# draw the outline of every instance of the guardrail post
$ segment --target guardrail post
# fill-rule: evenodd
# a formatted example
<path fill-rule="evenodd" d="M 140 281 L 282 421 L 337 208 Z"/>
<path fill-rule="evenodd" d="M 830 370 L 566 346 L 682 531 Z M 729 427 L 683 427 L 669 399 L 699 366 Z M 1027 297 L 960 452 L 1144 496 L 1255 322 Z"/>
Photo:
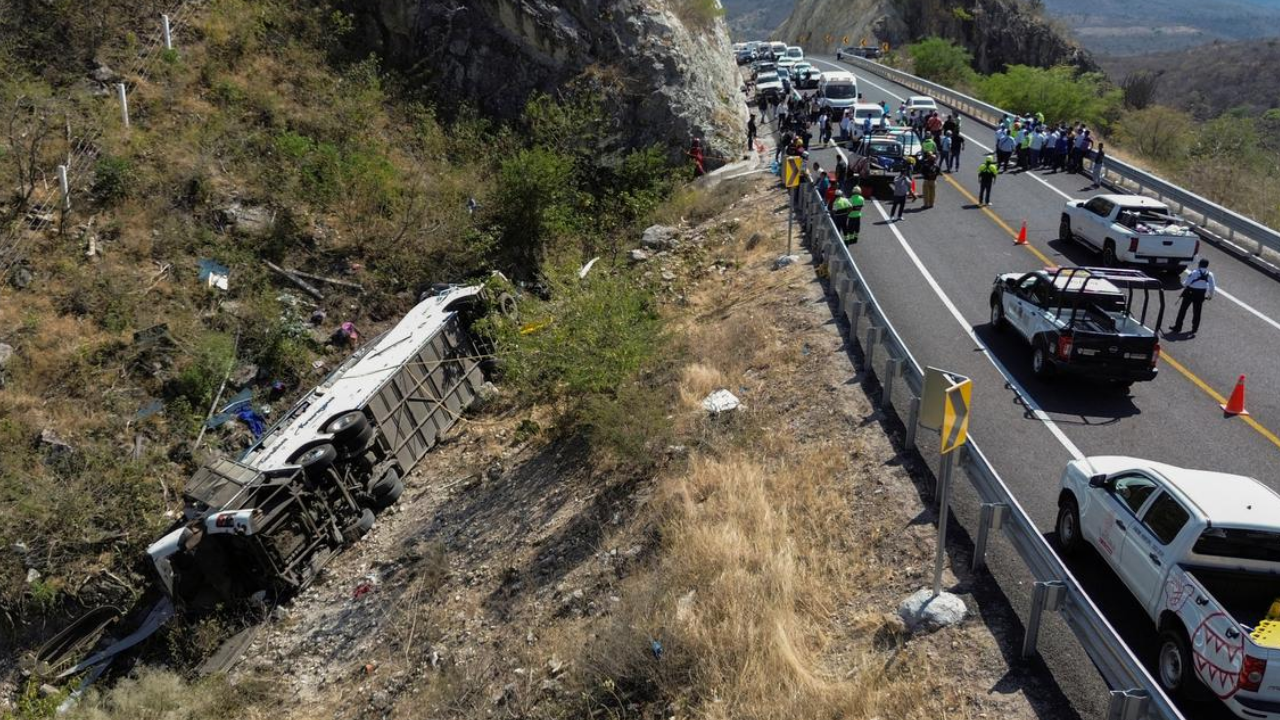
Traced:
<path fill-rule="evenodd" d="M 895 379 L 900 376 L 904 364 L 904 360 L 894 358 L 890 355 L 886 362 L 885 367 L 883 385 L 883 392 L 880 405 L 882 409 L 886 409 L 894 404 L 892 399 Z"/>
<path fill-rule="evenodd" d="M 980 521 L 971 568 L 976 571 L 984 566 L 987 547 L 991 530 L 999 530 L 1002 526 L 1009 507 L 1004 503 L 982 503 L 980 510 Z"/>
<path fill-rule="evenodd" d="M 904 447 L 909 450 L 915 448 L 916 444 L 916 434 L 919 422 L 920 404 L 920 398 L 911 396 L 906 424 L 904 440 Z"/>
<path fill-rule="evenodd" d="M 71 201 L 69 188 L 69 184 L 66 165 L 59 165 L 57 168 L 57 173 L 60 191 L 62 198 L 62 207 L 63 211 L 70 211 L 71 207 Z"/>
<path fill-rule="evenodd" d="M 1060 581 L 1035 581 L 1031 609 L 1027 623 L 1021 653 L 1021 657 L 1025 659 L 1031 656 L 1036 650 L 1043 613 L 1047 610 L 1054 611 L 1058 610 L 1065 595 L 1066 585 Z"/>
<path fill-rule="evenodd" d="M 127 92 L 126 87 L 124 83 L 117 83 L 117 90 L 118 100 L 120 104 L 122 121 L 124 128 L 130 127 L 130 122 Z"/>
<path fill-rule="evenodd" d="M 1138 720 L 1146 715 L 1150 699 L 1146 692 L 1138 689 L 1110 691 L 1110 698 L 1108 720 Z"/>
<path fill-rule="evenodd" d="M 850 338 L 855 341 L 857 339 L 861 315 L 862 315 L 864 307 L 864 302 L 860 300 L 854 300 L 849 311 L 850 333 Z"/>
<path fill-rule="evenodd" d="M 883 329 L 873 324 L 869 327 L 866 337 L 866 343 L 864 347 L 864 356 L 866 369 L 874 370 L 875 345 L 880 341 L 883 335 Z"/>
<path fill-rule="evenodd" d="M 955 451 L 949 453 L 945 453 L 941 456 L 936 495 L 939 500 L 937 540 L 935 555 L 935 562 L 932 593 L 936 597 L 941 591 L 941 581 L 945 563 L 945 547 L 947 528 L 949 516 L 949 506 L 951 482 Z"/>

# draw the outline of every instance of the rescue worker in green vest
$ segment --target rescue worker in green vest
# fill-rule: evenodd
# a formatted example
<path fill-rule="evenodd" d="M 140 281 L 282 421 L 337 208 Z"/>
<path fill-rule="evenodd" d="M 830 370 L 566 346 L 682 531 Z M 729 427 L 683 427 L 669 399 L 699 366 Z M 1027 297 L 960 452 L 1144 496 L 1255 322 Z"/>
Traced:
<path fill-rule="evenodd" d="M 979 206 L 990 204 L 992 186 L 999 172 L 997 162 L 993 156 L 987 155 L 978 170 L 979 188 Z"/>
<path fill-rule="evenodd" d="M 842 234 L 846 245 L 857 243 L 864 201 L 859 190 L 856 186 L 852 191 L 852 198 L 846 197 L 841 189 L 836 191 L 836 198 L 832 205 L 831 213 L 837 227 Z"/>

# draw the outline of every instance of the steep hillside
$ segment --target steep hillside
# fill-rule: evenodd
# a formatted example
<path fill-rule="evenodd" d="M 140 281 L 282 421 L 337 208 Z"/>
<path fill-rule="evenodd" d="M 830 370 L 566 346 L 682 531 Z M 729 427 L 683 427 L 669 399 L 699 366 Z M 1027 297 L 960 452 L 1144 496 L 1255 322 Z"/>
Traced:
<path fill-rule="evenodd" d="M 795 0 L 721 0 L 726 13 L 726 17 L 733 39 L 737 41 L 758 40 L 768 39 L 787 18 L 795 6 Z"/>
<path fill-rule="evenodd" d="M 700 1 L 576 0 L 554 3 L 543 0 L 459 0 L 449 3 L 426 3 L 415 0 L 381 0 L 345 3 L 357 20 L 351 40 L 359 48 L 375 51 L 425 89 L 439 105 L 475 104 L 481 111 L 501 117 L 516 117 L 534 91 L 556 93 L 568 83 L 580 80 L 603 90 L 609 97 L 608 105 L 622 121 L 623 142 L 632 146 L 660 142 L 683 148 L 691 136 L 707 137 L 721 153 L 736 148 L 745 129 L 746 115 L 739 93 L 739 78 L 731 58 L 729 36 L 714 7 Z"/>
<path fill-rule="evenodd" d="M 1255 115 L 1280 106 L 1280 80 L 1274 71 L 1280 64 L 1280 39 L 1234 42 L 1216 42 L 1179 51 L 1142 55 L 1100 57 L 1099 61 L 1106 73 L 1118 84 L 1133 72 L 1148 72 L 1158 77 L 1154 98 L 1155 103 L 1186 110 L 1199 119 L 1210 119 L 1234 108 L 1243 108 L 1247 114 Z"/>
<path fill-rule="evenodd" d="M 875 42 L 887 42 L 896 47 L 927 36 L 939 36 L 953 40 L 967 47 L 974 55 L 975 70 L 986 73 L 997 71 L 1010 64 L 1045 66 L 1068 63 L 1091 69 L 1094 61 L 1065 32 L 1031 4 L 1020 0 L 855 0 L 851 3 L 840 0 L 799 0 L 796 8 L 778 33 L 785 38 L 802 42 L 814 49 L 833 49 L 834 45 L 825 43 L 825 37 L 830 34 L 837 44 L 847 34 L 852 40 L 866 37 Z"/>
<path fill-rule="evenodd" d="M 1047 10 L 1070 25 L 1084 46 L 1097 54 L 1133 55 L 1175 50 L 1206 43 L 1214 39 L 1229 40 L 1250 39 L 1280 34 L 1280 3 L 1273 0 L 1219 0 L 1209 3 L 1192 0 L 1044 0 Z"/>

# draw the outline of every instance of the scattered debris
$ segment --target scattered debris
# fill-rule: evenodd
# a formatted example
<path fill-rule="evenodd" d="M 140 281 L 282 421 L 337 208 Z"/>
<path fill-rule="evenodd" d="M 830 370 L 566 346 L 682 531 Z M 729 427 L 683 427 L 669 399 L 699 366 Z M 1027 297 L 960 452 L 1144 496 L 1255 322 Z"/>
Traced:
<path fill-rule="evenodd" d="M 347 321 L 341 324 L 337 330 L 331 335 L 331 342 L 340 347 L 354 347 L 359 344 L 360 335 L 354 324 L 354 323 Z"/>
<path fill-rule="evenodd" d="M 75 451 L 72 445 L 61 437 L 57 432 L 50 428 L 46 428 L 41 431 L 38 440 L 39 445 L 43 447 L 51 459 L 74 454 Z"/>
<path fill-rule="evenodd" d="M 713 414 L 718 414 L 735 410 L 741 406 L 741 400 L 729 391 L 724 389 L 720 389 L 712 393 L 704 399 L 702 405 L 705 410 Z"/>
<path fill-rule="evenodd" d="M 598 255 L 582 266 L 578 272 L 579 279 L 584 279 L 596 263 L 600 258 Z"/>
<path fill-rule="evenodd" d="M 99 62 L 90 74 L 90 78 L 96 82 L 103 84 L 109 84 L 119 82 L 121 76 L 106 64 Z"/>
<path fill-rule="evenodd" d="M 281 267 L 269 261 L 264 261 L 265 265 L 274 272 L 282 276 L 313 297 L 318 300 L 323 300 L 324 296 L 319 290 L 292 272 Z"/>
<path fill-rule="evenodd" d="M 663 270 L 660 274 L 661 279 L 665 282 L 671 283 L 676 279 L 676 275 L 672 272 L 668 270 Z"/>
<path fill-rule="evenodd" d="M 0 369 L 5 368 L 7 364 L 12 357 L 14 351 L 12 346 L 4 343 L 0 343 Z"/>
<path fill-rule="evenodd" d="M 26 577 L 27 584 L 32 584 L 39 581 L 42 577 L 41 573 L 35 568 L 29 568 Z"/>
<path fill-rule="evenodd" d="M 306 272 L 291 268 L 282 268 L 287 272 L 295 276 L 301 277 L 338 286 L 347 287 L 363 292 L 363 286 L 357 283 L 328 277 Z"/>
<path fill-rule="evenodd" d="M 207 287 L 219 289 L 225 291 L 229 290 L 229 268 L 211 259 L 203 258 L 199 260 L 199 271 L 198 280 Z"/>
<path fill-rule="evenodd" d="M 776 259 L 773 265 L 773 270 L 778 270 L 794 264 L 798 262 L 800 258 L 796 255 L 783 255 Z"/>
<path fill-rule="evenodd" d="M 251 384 L 257 379 L 260 371 L 258 365 L 251 363 L 247 363 L 237 368 L 231 375 L 229 379 L 230 384 L 236 388 L 243 388 Z"/>
<path fill-rule="evenodd" d="M 236 417 L 244 423 L 249 429 L 255 439 L 259 438 L 266 429 L 265 419 L 256 411 L 250 406 L 246 406 L 239 409 L 236 413 Z"/>
<path fill-rule="evenodd" d="M 237 418 L 241 410 L 252 405 L 252 390 L 244 389 L 231 398 L 226 404 L 219 408 L 205 423 L 206 429 L 217 429 L 232 419 Z"/>
<path fill-rule="evenodd" d="M 960 623 L 967 616 L 967 608 L 963 600 L 954 594 L 942 592 L 935 597 L 930 589 L 924 588 L 911 595 L 899 605 L 898 612 L 909 632 L 931 632 Z"/>
<path fill-rule="evenodd" d="M 159 413 L 164 409 L 163 401 L 159 399 L 154 398 L 150 400 L 137 411 L 134 418 L 135 421 L 142 421 L 154 416 Z"/>
<path fill-rule="evenodd" d="M 325 310 L 318 307 L 310 316 L 310 323 L 315 326 L 322 325 L 327 318 L 327 314 Z"/>
<path fill-rule="evenodd" d="M 678 232 L 674 227 L 655 225 L 646 229 L 642 234 L 641 245 L 645 248 L 656 250 L 671 250 L 679 247 Z"/>
<path fill-rule="evenodd" d="M 642 248 L 631 249 L 629 253 L 629 260 L 632 264 L 636 264 L 648 261 L 652 257 L 652 253 Z"/>

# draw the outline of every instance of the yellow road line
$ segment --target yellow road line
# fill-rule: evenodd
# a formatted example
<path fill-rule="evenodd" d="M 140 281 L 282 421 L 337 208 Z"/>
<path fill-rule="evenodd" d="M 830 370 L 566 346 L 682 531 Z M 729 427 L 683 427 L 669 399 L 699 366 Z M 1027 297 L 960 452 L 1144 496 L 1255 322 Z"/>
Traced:
<path fill-rule="evenodd" d="M 993 211 L 988 206 L 980 206 L 980 210 L 1016 240 L 1019 233 L 1011 227 Z M 945 179 L 974 205 L 980 205 L 979 201 L 950 175 L 944 175 Z M 1055 267 L 1059 265 L 1039 250 L 1028 243 L 1024 247 L 1038 257 L 1047 267 Z"/>
<path fill-rule="evenodd" d="M 1220 394 L 1189 369 L 1162 350 L 1161 356 L 1166 363 L 1186 378 L 1218 404 L 1227 404 L 1227 398 Z M 1237 416 L 1253 429 L 1278 448 L 1280 448 L 1280 437 L 1250 416 Z M 981 206 L 984 213 L 1016 240 L 1018 233 L 988 207 Z M 1029 243 L 1022 246 L 1033 254 L 1048 266 L 1057 267 L 1056 263 L 1035 247 Z M 978 200 L 950 176 L 944 176 L 948 182 L 973 204 L 978 204 Z"/>

